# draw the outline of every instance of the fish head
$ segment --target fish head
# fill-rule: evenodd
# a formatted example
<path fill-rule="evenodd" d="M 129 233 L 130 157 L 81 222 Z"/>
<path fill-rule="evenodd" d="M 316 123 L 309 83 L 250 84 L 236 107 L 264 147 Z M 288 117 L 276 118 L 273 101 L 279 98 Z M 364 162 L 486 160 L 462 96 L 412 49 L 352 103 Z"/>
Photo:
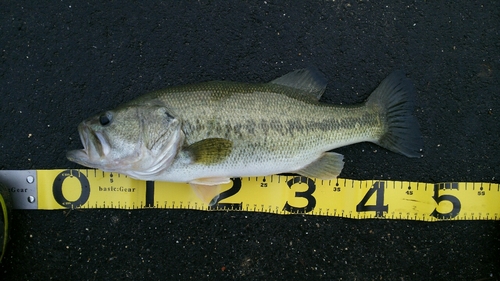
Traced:
<path fill-rule="evenodd" d="M 70 151 L 66 154 L 69 160 L 88 167 L 100 169 L 104 171 L 122 173 L 138 179 L 152 180 L 165 169 L 169 167 L 184 141 L 184 135 L 181 129 L 181 124 L 180 120 L 171 115 L 165 107 L 159 106 L 148 106 L 134 105 L 119 108 L 101 113 L 86 120 L 79 124 L 78 131 L 84 148 Z"/>

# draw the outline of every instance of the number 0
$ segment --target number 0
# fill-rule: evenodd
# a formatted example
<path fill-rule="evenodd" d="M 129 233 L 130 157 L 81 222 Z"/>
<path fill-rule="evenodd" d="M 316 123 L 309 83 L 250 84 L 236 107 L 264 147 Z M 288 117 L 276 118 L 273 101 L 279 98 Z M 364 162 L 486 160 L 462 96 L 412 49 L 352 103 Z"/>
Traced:
<path fill-rule="evenodd" d="M 55 179 L 53 183 L 53 187 L 52 189 L 54 198 L 57 203 L 66 208 L 71 209 L 77 208 L 86 203 L 89 198 L 90 194 L 90 185 L 88 179 L 82 174 L 75 170 L 65 170 L 58 175 Z M 68 177 L 75 177 L 80 183 L 81 187 L 81 191 L 80 195 L 77 200 L 73 201 L 66 199 L 64 195 L 62 190 L 62 186 L 64 181 Z"/>

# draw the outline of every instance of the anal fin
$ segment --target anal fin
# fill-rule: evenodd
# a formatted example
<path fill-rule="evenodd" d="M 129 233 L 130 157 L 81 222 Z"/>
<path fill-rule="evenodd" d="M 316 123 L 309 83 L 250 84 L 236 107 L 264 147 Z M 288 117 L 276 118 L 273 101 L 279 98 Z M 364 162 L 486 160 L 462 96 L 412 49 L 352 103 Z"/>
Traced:
<path fill-rule="evenodd" d="M 229 178 L 202 178 L 200 179 L 195 179 L 189 183 L 193 191 L 198 198 L 201 199 L 203 203 L 208 204 L 208 206 L 212 206 L 217 200 L 221 191 L 221 185 L 231 182 Z"/>
<path fill-rule="evenodd" d="M 325 152 L 322 156 L 315 161 L 311 163 L 307 166 L 295 172 L 303 176 L 325 180 L 335 179 L 339 175 L 343 168 L 344 163 L 343 160 L 343 155 L 333 152 Z"/>

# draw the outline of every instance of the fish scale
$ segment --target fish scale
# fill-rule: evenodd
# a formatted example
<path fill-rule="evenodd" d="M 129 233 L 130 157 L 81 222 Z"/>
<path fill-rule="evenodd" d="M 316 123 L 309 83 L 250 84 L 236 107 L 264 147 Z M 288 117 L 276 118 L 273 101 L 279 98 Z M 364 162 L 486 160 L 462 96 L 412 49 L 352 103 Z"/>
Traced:
<path fill-rule="evenodd" d="M 268 83 L 253 84 L 221 81 L 207 82 L 191 85 L 177 86 L 153 92 L 123 105 L 82 122 L 79 127 L 84 149 L 68 152 L 68 159 L 89 167 L 125 174 L 138 179 L 177 182 L 188 182 L 194 185 L 213 186 L 228 182 L 231 177 L 260 176 L 290 172 L 321 179 L 331 179 L 338 176 L 343 166 L 343 156 L 330 150 L 343 146 L 366 141 L 376 143 L 390 150 L 412 157 L 419 157 L 422 141 L 417 120 L 413 115 L 415 92 L 410 81 L 402 72 L 396 71 L 384 80 L 363 104 L 347 106 L 334 105 L 318 102 L 326 87 L 326 81 L 314 69 L 302 69 L 287 74 Z"/>

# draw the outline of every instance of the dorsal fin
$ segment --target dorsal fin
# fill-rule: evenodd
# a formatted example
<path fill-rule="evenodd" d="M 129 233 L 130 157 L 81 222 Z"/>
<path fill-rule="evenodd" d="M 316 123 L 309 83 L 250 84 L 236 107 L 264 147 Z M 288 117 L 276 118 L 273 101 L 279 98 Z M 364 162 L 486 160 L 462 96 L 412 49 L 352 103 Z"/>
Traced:
<path fill-rule="evenodd" d="M 289 87 L 303 91 L 305 95 L 309 96 L 315 99 L 316 101 L 320 99 L 325 90 L 327 82 L 323 75 L 317 69 L 312 67 L 310 67 L 303 69 L 299 69 L 284 75 L 272 81 L 269 83 L 281 85 Z"/>

